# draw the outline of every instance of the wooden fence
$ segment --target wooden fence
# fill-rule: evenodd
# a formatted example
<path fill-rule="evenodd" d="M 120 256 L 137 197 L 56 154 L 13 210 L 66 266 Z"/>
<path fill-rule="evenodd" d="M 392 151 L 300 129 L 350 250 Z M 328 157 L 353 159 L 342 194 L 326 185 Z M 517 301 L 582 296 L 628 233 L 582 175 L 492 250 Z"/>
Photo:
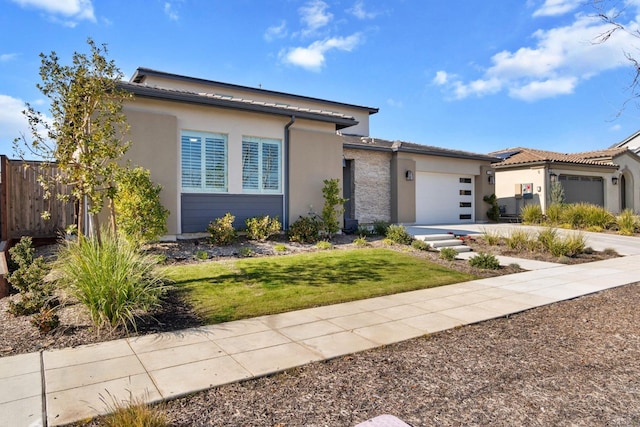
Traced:
<path fill-rule="evenodd" d="M 34 161 L 12 160 L 3 155 L 0 158 L 1 177 L 0 210 L 0 240 L 7 241 L 18 239 L 23 236 L 30 236 L 34 238 L 49 238 L 56 237 L 68 226 L 75 223 L 75 214 L 74 203 L 60 201 L 55 194 L 68 194 L 69 190 L 63 186 L 58 184 L 52 191 L 51 197 L 45 199 L 45 191 L 37 178 L 43 174 L 54 176 L 60 172 L 55 165 L 46 165 L 40 162 Z M 41 217 L 44 212 L 48 212 L 51 216 L 46 220 Z"/>

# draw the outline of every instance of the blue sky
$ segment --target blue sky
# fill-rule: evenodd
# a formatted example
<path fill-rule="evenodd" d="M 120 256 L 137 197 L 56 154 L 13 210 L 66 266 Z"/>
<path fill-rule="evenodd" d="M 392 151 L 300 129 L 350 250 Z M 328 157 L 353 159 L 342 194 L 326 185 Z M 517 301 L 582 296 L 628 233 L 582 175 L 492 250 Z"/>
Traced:
<path fill-rule="evenodd" d="M 11 141 L 27 128 L 20 111 L 26 101 L 47 112 L 46 100 L 34 86 L 39 82 L 39 53 L 55 51 L 66 64 L 74 51 L 87 52 L 87 37 L 108 45 L 109 55 L 128 78 L 139 66 L 196 77 L 379 108 L 379 112 L 371 117 L 371 136 L 483 153 L 518 145 L 567 153 L 608 147 L 640 129 L 640 108 L 634 103 L 621 110 L 630 93 L 628 87 L 634 75 L 624 52 L 639 55 L 640 39 L 620 31 L 604 44 L 592 43 L 606 29 L 587 0 L 525 0 L 519 1 L 427 0 L 0 0 L 0 153 L 12 156 Z M 618 7 L 619 20 L 633 30 L 637 28 L 640 0 L 619 0 L 609 3 Z"/>

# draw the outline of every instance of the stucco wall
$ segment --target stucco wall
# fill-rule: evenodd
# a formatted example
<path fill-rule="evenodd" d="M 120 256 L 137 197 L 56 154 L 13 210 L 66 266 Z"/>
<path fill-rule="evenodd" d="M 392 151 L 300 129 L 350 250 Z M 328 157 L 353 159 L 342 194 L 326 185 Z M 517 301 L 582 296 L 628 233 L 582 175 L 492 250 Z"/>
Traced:
<path fill-rule="evenodd" d="M 632 209 L 638 214 L 640 211 L 640 163 L 637 157 L 629 154 L 623 154 L 615 158 L 614 162 L 620 166 L 618 175 L 624 177 L 625 183 L 623 188 L 622 183 L 619 179 L 619 186 L 613 186 L 611 197 L 612 204 L 616 203 L 612 200 L 617 196 L 618 210 L 622 210 L 622 196 L 621 192 L 625 189 L 626 207 Z"/>
<path fill-rule="evenodd" d="M 506 214 L 514 215 L 519 214 L 523 206 L 535 203 L 540 205 L 544 211 L 546 208 L 548 173 L 546 175 L 544 165 L 543 167 L 510 169 L 506 170 L 502 169 L 497 169 L 495 175 L 495 191 L 498 201 L 498 205 L 505 206 Z M 525 183 L 529 183 L 533 184 L 533 199 L 528 199 L 518 198 L 515 196 L 516 190 L 516 186 Z"/>
<path fill-rule="evenodd" d="M 299 216 L 307 215 L 311 209 L 317 214 L 321 214 L 324 201 L 322 192 L 323 180 L 336 178 L 342 180 L 342 139 L 334 133 L 297 128 L 297 123 L 290 128 L 290 203 L 289 222 L 293 223 Z"/>
<path fill-rule="evenodd" d="M 391 196 L 390 169 L 391 153 L 382 151 L 345 149 L 344 153 L 345 159 L 352 160 L 354 187 L 352 198 L 355 208 L 355 218 L 362 224 L 370 224 L 378 220 L 390 222 L 391 218 Z"/>

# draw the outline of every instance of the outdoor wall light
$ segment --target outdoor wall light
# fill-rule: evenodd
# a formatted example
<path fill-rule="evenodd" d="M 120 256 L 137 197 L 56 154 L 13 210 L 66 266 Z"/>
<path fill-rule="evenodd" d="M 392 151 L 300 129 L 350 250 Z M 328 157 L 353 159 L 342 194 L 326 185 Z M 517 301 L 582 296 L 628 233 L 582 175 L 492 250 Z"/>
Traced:
<path fill-rule="evenodd" d="M 612 183 L 613 185 L 617 185 L 618 183 L 618 177 L 613 176 L 612 179 Z"/>
<path fill-rule="evenodd" d="M 553 182 L 557 182 L 558 177 L 557 174 L 556 174 L 552 172 L 551 174 L 550 172 L 550 181 Z"/>
<path fill-rule="evenodd" d="M 405 177 L 407 181 L 413 181 L 414 179 L 414 174 L 412 170 L 407 170 L 405 173 Z"/>
<path fill-rule="evenodd" d="M 491 176 L 488 176 L 488 183 L 491 185 L 495 184 L 495 180 L 493 175 L 489 175 Z"/>

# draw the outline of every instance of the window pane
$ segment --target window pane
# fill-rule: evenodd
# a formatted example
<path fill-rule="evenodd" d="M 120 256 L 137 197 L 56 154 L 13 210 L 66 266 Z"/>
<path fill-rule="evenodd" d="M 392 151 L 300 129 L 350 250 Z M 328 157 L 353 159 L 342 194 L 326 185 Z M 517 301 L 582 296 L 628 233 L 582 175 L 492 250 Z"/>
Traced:
<path fill-rule="evenodd" d="M 224 139 L 209 137 L 205 139 L 205 188 L 226 191 L 226 144 Z"/>
<path fill-rule="evenodd" d="M 242 154 L 243 170 L 242 181 L 243 179 L 243 189 L 252 190 L 259 190 L 259 159 L 258 157 L 259 153 L 258 149 L 259 145 L 257 142 L 243 141 L 243 150 Z"/>
<path fill-rule="evenodd" d="M 279 144 L 269 143 L 263 143 L 262 150 L 262 189 L 264 190 L 279 191 L 280 162 L 279 149 Z"/>
<path fill-rule="evenodd" d="M 191 136 L 183 135 L 181 143 L 182 172 L 181 172 L 183 188 L 200 188 L 202 179 L 201 172 L 201 138 Z"/>

